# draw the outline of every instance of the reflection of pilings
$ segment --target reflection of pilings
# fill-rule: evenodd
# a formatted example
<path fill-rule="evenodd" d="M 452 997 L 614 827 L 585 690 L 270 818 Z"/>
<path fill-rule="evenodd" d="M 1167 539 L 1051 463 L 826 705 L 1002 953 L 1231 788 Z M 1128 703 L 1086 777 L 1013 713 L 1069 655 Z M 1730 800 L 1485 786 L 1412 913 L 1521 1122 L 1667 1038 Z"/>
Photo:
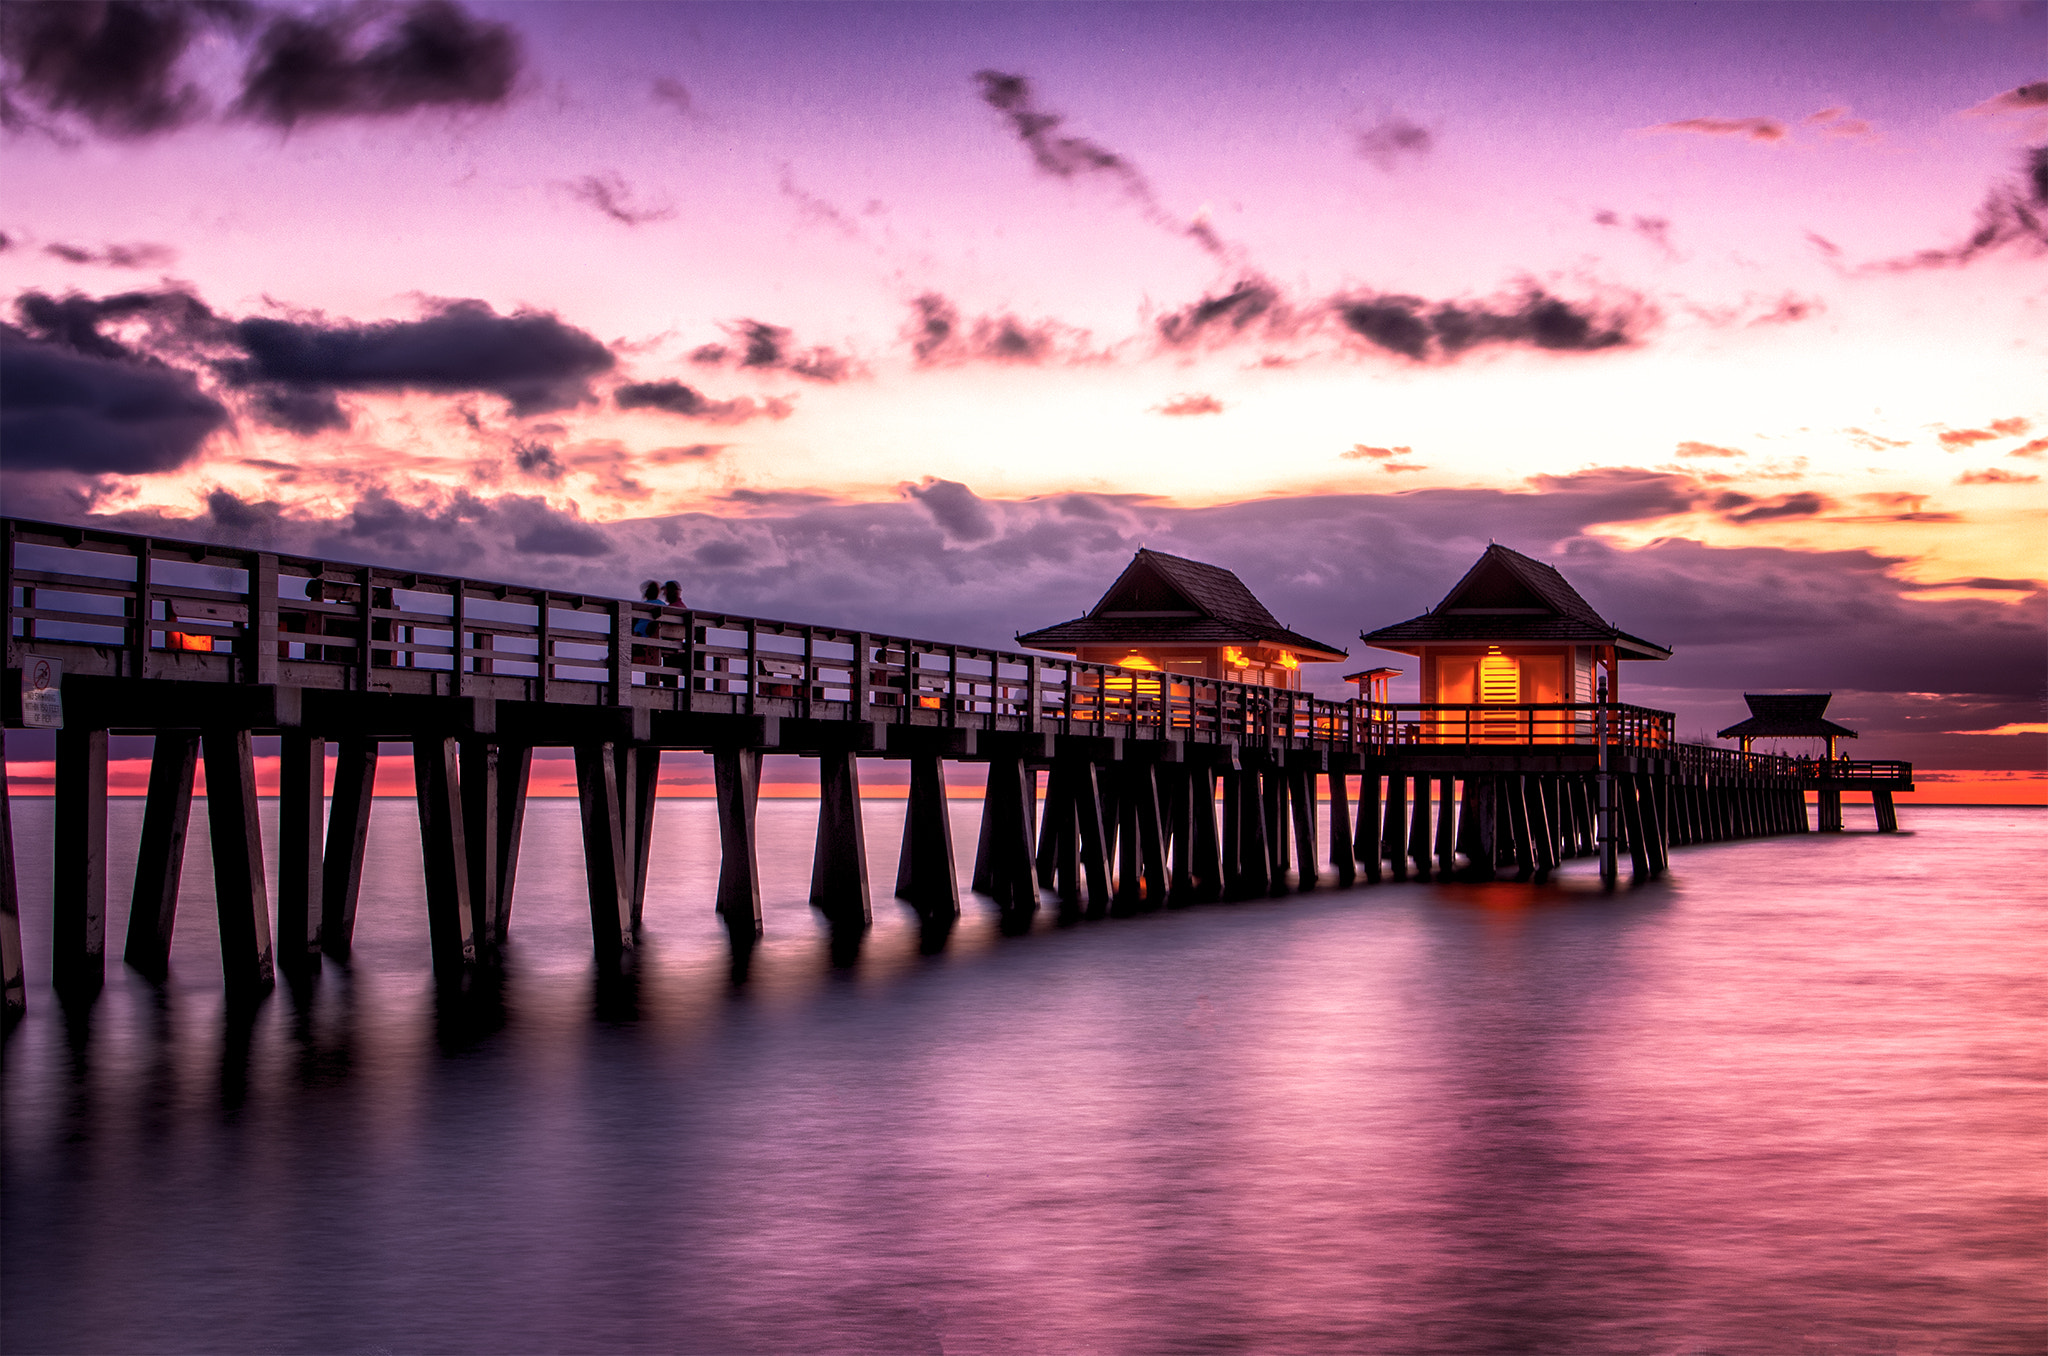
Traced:
<path fill-rule="evenodd" d="M 320 941 L 325 956 L 344 961 L 350 956 L 379 754 L 377 740 L 360 736 L 340 739 L 323 858 Z"/>
<path fill-rule="evenodd" d="M 200 742 L 198 731 L 163 731 L 156 734 L 124 954 L 127 963 L 143 973 L 159 979 L 166 974 L 178 900 Z"/>
<path fill-rule="evenodd" d="M 206 772 L 208 821 L 214 868 L 214 882 L 224 976 L 230 1000 L 250 1000 L 274 986 L 274 961 L 254 770 L 252 734 L 246 730 L 214 729 L 204 732 L 202 743 Z"/>

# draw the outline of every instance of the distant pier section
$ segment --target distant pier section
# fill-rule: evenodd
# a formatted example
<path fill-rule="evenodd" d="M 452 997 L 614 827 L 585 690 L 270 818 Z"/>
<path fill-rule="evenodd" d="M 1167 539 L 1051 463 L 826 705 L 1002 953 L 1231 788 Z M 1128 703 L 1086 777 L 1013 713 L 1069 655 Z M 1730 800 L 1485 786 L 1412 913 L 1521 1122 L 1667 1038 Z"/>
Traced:
<path fill-rule="evenodd" d="M 230 994 L 249 999 L 272 988 L 278 965 L 297 971 L 349 956 L 377 761 L 385 743 L 411 745 L 434 969 L 451 979 L 490 962 L 508 936 L 532 750 L 574 749 L 595 954 L 605 967 L 629 965 L 643 921 L 659 759 L 665 750 L 706 751 L 714 763 L 722 861 L 714 904 L 742 958 L 763 928 L 754 815 L 764 754 L 817 758 L 821 791 L 810 899 L 840 937 L 858 939 L 872 917 L 858 772 L 863 758 L 908 761 L 911 785 L 894 889 L 939 940 L 961 911 L 944 780 L 948 762 L 982 762 L 989 771 L 971 881 L 1018 931 L 1049 901 L 1075 915 L 1116 915 L 1358 879 L 1545 877 L 1567 858 L 1597 857 L 1606 882 L 1660 876 L 1675 846 L 1809 830 L 1804 794 L 1818 792 L 1821 830 L 1840 829 L 1843 791 L 1871 791 L 1880 829 L 1897 829 L 1892 794 L 1912 789 L 1911 765 L 1753 751 L 1751 739 L 1797 735 L 1758 726 L 1737 750 L 1677 742 L 1671 714 L 1618 701 L 1616 663 L 1670 652 L 1614 630 L 1550 567 L 1494 546 L 1433 612 L 1363 638 L 1422 660 L 1423 702 L 1386 701 L 1387 668 L 1358 673 L 1359 695 L 1332 701 L 1302 690 L 1299 665 L 1342 660 L 1346 652 L 1283 628 L 1229 570 L 1144 550 L 1088 615 L 1019 639 L 1056 654 L 992 649 L 63 525 L 0 518 L 0 571 L 8 606 L 5 726 L 56 729 L 53 981 L 68 997 L 89 998 L 105 977 L 107 736 L 156 736 L 124 960 L 151 975 L 168 965 L 196 768 L 204 759 L 223 969 Z M 10 1018 L 25 1007 L 13 836 L 0 790 L 0 942 Z M 269 900 L 251 744 L 257 734 L 281 740 L 277 899 Z"/>

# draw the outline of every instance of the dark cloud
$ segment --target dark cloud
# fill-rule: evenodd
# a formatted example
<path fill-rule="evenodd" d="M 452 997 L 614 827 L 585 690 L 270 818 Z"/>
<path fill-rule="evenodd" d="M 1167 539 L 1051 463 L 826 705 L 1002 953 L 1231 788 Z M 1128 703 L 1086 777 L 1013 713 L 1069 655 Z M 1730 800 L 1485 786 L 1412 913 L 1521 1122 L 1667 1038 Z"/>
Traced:
<path fill-rule="evenodd" d="M 1967 115 L 1988 116 L 2036 113 L 2048 108 L 2048 80 L 2020 86 L 1997 94 L 1965 111 Z"/>
<path fill-rule="evenodd" d="M 1086 138 L 1059 134 L 1065 118 L 1037 107 L 1030 81 L 1022 75 L 984 69 L 974 75 L 983 101 L 1002 116 L 1040 171 L 1062 180 L 1099 176 L 1114 181 L 1149 221 L 1180 236 L 1192 239 L 1207 251 L 1220 257 L 1231 253 L 1204 219 L 1182 220 L 1165 210 L 1145 175 L 1126 158 Z"/>
<path fill-rule="evenodd" d="M 111 244 L 98 251 L 54 241 L 43 248 L 45 253 L 73 264 L 103 266 L 127 269 L 166 268 L 176 260 L 176 251 L 167 246 L 149 243 Z"/>
<path fill-rule="evenodd" d="M 978 361 L 1021 364 L 1043 363 L 1064 351 L 1076 357 L 1086 335 L 1054 321 L 1027 322 L 1012 314 L 984 315 L 966 323 L 953 303 L 938 293 L 928 292 L 912 299 L 912 317 L 903 334 L 919 366 L 943 366 Z"/>
<path fill-rule="evenodd" d="M 0 58 L 4 58 L 8 78 L 0 89 L 0 123 L 15 131 L 36 125 L 25 104 L 47 115 L 75 116 L 104 136 L 143 138 L 177 128 L 203 113 L 207 102 L 197 86 L 181 78 L 178 67 L 197 32 L 211 24 L 240 25 L 251 10 L 245 5 L 226 3 L 150 3 L 145 0 L 112 0 L 108 3 L 78 3 L 73 0 L 13 0 L 0 7 Z"/>
<path fill-rule="evenodd" d="M 1514 344 L 1561 352 L 1591 352 L 1632 343 L 1629 315 L 1601 313 L 1560 299 L 1534 286 L 1516 301 L 1489 303 L 1430 303 L 1416 297 L 1388 295 L 1340 298 L 1332 303 L 1345 327 L 1376 346 L 1418 361 L 1453 359 L 1475 347 L 1492 344 Z"/>
<path fill-rule="evenodd" d="M 1424 158 L 1433 147 L 1434 136 L 1428 129 L 1398 114 L 1387 114 L 1372 126 L 1354 134 L 1354 147 L 1358 154 L 1384 172 L 1394 171 L 1402 157 Z"/>
<path fill-rule="evenodd" d="M 775 419 L 786 418 L 795 408 L 789 400 L 775 398 L 759 401 L 747 396 L 724 401 L 710 400 L 693 388 L 674 380 L 623 384 L 613 392 L 614 403 L 621 409 L 652 409 L 715 423 L 736 423 L 759 417 Z"/>
<path fill-rule="evenodd" d="M 572 197 L 594 208 L 613 220 L 627 226 L 636 226 L 672 218 L 677 214 L 673 206 L 636 206 L 632 205 L 633 189 L 615 171 L 601 174 L 588 175 L 565 186 Z"/>
<path fill-rule="evenodd" d="M 1263 277 L 1251 275 L 1239 279 L 1229 290 L 1213 295 L 1205 294 L 1201 300 L 1160 318 L 1156 330 L 1169 345 L 1183 346 L 1211 336 L 1234 337 L 1243 333 L 1256 322 L 1266 320 L 1269 327 L 1285 317 L 1285 309 L 1279 289 Z"/>
<path fill-rule="evenodd" d="M 2048 252 L 2048 144 L 2028 149 L 2017 175 L 1991 187 L 1977 209 L 1976 227 L 1965 241 L 1947 248 L 1922 250 L 1912 254 L 1862 266 L 1861 272 L 1901 272 L 1966 266 L 1991 253 L 2012 248 L 2033 256 Z"/>
<path fill-rule="evenodd" d="M 697 443 L 657 448 L 639 455 L 637 460 L 643 464 L 660 466 L 685 461 L 705 460 L 716 456 L 725 450 L 729 444 Z"/>
<path fill-rule="evenodd" d="M 1760 501 L 1751 496 L 1737 492 L 1729 492 L 1716 496 L 1710 506 L 1728 521 L 1740 524 L 1818 515 L 1830 507 L 1829 501 L 1813 492 L 1796 492 L 1767 501 Z"/>
<path fill-rule="evenodd" d="M 580 404 L 591 398 L 589 379 L 614 367 L 615 358 L 600 341 L 551 314 L 525 310 L 503 317 L 481 300 L 444 301 L 426 319 L 361 324 L 252 318 L 233 323 L 230 333 L 247 357 L 222 362 L 217 369 L 231 385 L 259 387 L 274 383 L 301 392 L 325 390 L 459 392 L 492 392 L 510 401 L 514 413 L 522 416 Z"/>
<path fill-rule="evenodd" d="M 1643 130 L 1653 133 L 1688 133 L 1719 137 L 1734 137 L 1767 144 L 1783 141 L 1788 134 L 1785 125 L 1779 120 L 1765 117 L 1724 118 L 1717 117 L 1696 117 L 1656 125 Z"/>
<path fill-rule="evenodd" d="M 318 389 L 301 389 L 285 386 L 272 386 L 259 389 L 251 403 L 251 411 L 264 423 L 303 436 L 310 436 L 327 430 L 341 430 L 350 427 L 351 421 L 331 391 Z"/>
<path fill-rule="evenodd" d="M 59 471 L 80 474 L 143 475 L 176 469 L 194 459 L 206 439 L 229 421 L 226 407 L 200 390 L 192 374 L 108 344 L 74 346 L 52 338 L 36 338 L 12 326 L 0 325 L 0 460 L 10 472 Z"/>
<path fill-rule="evenodd" d="M 283 516 L 283 506 L 274 501 L 246 501 L 226 489 L 217 488 L 209 493 L 206 500 L 208 514 L 223 532 L 247 539 L 252 538 L 268 542 L 273 539 L 275 527 Z"/>
<path fill-rule="evenodd" d="M 220 336 L 225 325 L 202 301 L 176 288 L 156 291 L 134 291 L 93 298 L 72 292 L 58 299 L 32 289 L 17 296 L 14 306 L 23 327 L 33 335 L 83 354 L 113 359 L 141 357 L 140 350 L 105 332 L 106 327 L 138 324 L 146 331 L 147 346 L 182 349 Z"/>
<path fill-rule="evenodd" d="M 235 108 L 245 117 L 285 128 L 329 118 L 396 116 L 431 107 L 490 107 L 507 101 L 522 65 L 519 38 L 506 25 L 475 19 L 447 0 L 423 0 L 406 8 L 363 49 L 358 42 L 388 11 L 373 5 L 355 5 L 308 15 L 278 13 L 259 36 L 245 73 L 243 92 Z"/>
<path fill-rule="evenodd" d="M 791 330 L 754 319 L 742 319 L 725 325 L 731 343 L 702 345 L 690 354 L 691 362 L 711 367 L 732 362 L 744 370 L 783 371 L 820 383 L 831 384 L 856 374 L 856 367 L 851 359 L 827 347 L 817 346 L 802 350 L 791 344 Z"/>
<path fill-rule="evenodd" d="M 553 447 L 542 442 L 521 440 L 514 443 L 512 450 L 514 464 L 523 475 L 552 482 L 560 480 L 565 473 L 565 469 L 557 457 Z"/>
<path fill-rule="evenodd" d="M 1187 394 L 1174 397 L 1153 408 L 1153 412 L 1172 417 L 1184 417 L 1219 414 L 1225 409 L 1224 404 L 1214 396 L 1205 394 Z"/>
<path fill-rule="evenodd" d="M 995 536 L 997 531 L 986 504 L 966 484 L 927 476 L 920 484 L 903 486 L 905 494 L 922 505 L 937 525 L 953 540 L 966 543 L 984 541 Z"/>

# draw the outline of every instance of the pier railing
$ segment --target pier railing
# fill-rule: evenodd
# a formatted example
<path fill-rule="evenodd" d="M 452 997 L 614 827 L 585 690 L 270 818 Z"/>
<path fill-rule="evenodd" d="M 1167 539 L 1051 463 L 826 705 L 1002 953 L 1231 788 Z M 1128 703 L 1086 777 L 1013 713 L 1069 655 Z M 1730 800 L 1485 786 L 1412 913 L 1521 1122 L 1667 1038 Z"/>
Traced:
<path fill-rule="evenodd" d="M 1375 753 L 1411 746 L 1592 746 L 1603 727 L 1601 706 L 1584 703 L 1484 704 L 1376 704 L 1231 681 L 443 575 L 62 525 L 0 518 L 0 564 L 8 602 L 8 663 L 39 644 L 86 648 L 79 671 L 110 675 L 676 710 L 1228 742 Z M 1672 713 L 1612 702 L 1603 709 L 1609 747 L 1628 752 L 1762 758 L 1675 744 Z"/>

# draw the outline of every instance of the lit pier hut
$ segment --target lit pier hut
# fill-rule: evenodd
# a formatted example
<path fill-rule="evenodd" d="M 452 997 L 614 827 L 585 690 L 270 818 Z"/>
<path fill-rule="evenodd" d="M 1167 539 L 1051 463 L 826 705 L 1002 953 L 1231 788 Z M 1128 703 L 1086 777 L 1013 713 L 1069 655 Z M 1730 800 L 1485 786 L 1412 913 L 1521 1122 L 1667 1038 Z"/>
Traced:
<path fill-rule="evenodd" d="M 1440 870 L 1451 871 L 1456 852 L 1465 853 L 1481 877 L 1512 861 L 1519 875 L 1544 874 L 1563 856 L 1626 840 L 1637 849 L 1637 875 L 1654 874 L 1661 866 L 1640 798 L 1666 794 L 1661 761 L 1671 748 L 1669 715 L 1617 703 L 1619 661 L 1669 659 L 1670 649 L 1627 632 L 1602 617 L 1555 568 L 1494 543 L 1431 611 L 1360 636 L 1368 645 L 1419 660 L 1419 701 L 1408 705 L 1372 698 L 1382 740 L 1398 751 L 1399 770 L 1388 775 L 1380 851 L 1399 876 L 1411 856 L 1418 873 L 1429 871 L 1432 779 L 1438 800 L 1435 853 Z M 1457 780 L 1464 782 L 1465 812 L 1452 831 L 1452 800 Z M 1627 748 L 1626 768 L 1607 768 L 1609 748 Z M 1370 777 L 1361 793 L 1369 802 L 1380 794 Z M 1616 792 L 1620 803 L 1602 802 L 1606 791 Z"/>
<path fill-rule="evenodd" d="M 1142 548 L 1087 615 L 1015 637 L 1027 647 L 1069 654 L 1081 661 L 1300 691 L 1300 665 L 1341 661 L 1348 653 L 1284 627 L 1231 570 L 1220 567 Z"/>
<path fill-rule="evenodd" d="M 1302 689 L 1302 665 L 1342 661 L 1347 652 L 1284 627 L 1232 571 L 1218 566 L 1142 548 L 1085 615 L 1016 637 L 1023 646 L 1074 656 L 1077 711 L 1130 709 L 1137 729 L 1156 725 L 1164 739 L 1106 742 L 1099 767 L 1072 760 L 1053 769 L 1040 844 L 1041 864 L 1072 856 L 1072 845 L 1090 838 L 1099 811 L 1103 840 L 1116 843 L 1118 903 L 1137 908 L 1149 845 L 1156 838 L 1173 852 L 1173 890 L 1183 898 L 1253 895 L 1280 888 L 1296 857 L 1304 885 L 1316 880 L 1316 779 L 1343 755 L 1296 746 L 1291 734 L 1275 744 L 1267 733 L 1298 728 L 1361 730 L 1355 707 L 1322 701 Z M 1332 808 L 1333 859 L 1340 882 L 1353 879 L 1347 814 L 1340 794 Z M 1190 742 L 1220 722 L 1247 731 L 1204 749 Z M 1223 822 L 1218 840 L 1212 814 L 1218 777 L 1223 782 Z M 1141 892 L 1147 907 L 1168 892 L 1163 888 Z M 1329 783 L 1341 793 L 1342 772 L 1333 772 Z"/>
<path fill-rule="evenodd" d="M 1741 754 L 1749 755 L 1756 739 L 1811 739 L 1823 742 L 1825 763 L 1813 771 L 1831 782 L 1842 778 L 1828 776 L 1840 762 L 1838 742 L 1841 738 L 1857 738 L 1857 732 L 1824 717 L 1833 693 L 1805 693 L 1801 694 L 1743 694 L 1751 717 L 1716 733 L 1719 739 L 1737 738 Z M 1825 785 L 1818 792 L 1818 828 L 1824 832 L 1842 830 L 1841 788 Z M 1876 818 L 1881 831 L 1896 831 L 1898 825 L 1890 786 L 1871 788 Z"/>

